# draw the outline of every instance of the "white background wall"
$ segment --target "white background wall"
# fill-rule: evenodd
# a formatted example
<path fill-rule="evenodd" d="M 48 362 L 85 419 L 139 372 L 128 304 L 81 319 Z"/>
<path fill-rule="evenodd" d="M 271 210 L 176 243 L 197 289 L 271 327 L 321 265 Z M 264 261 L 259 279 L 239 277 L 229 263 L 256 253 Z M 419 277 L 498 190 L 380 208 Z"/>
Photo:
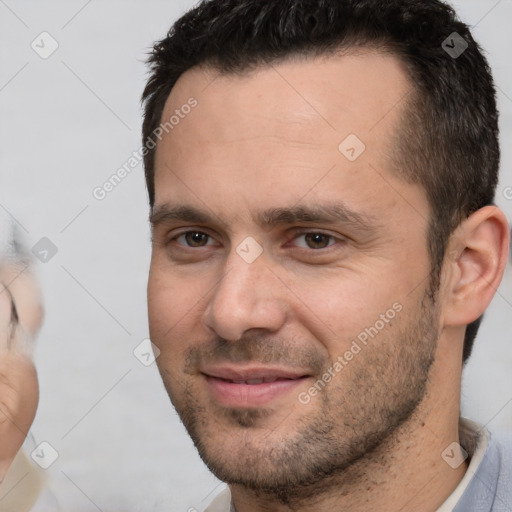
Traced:
<path fill-rule="evenodd" d="M 220 483 L 204 468 L 170 404 L 154 365 L 146 369 L 132 354 L 133 349 L 148 335 L 145 290 L 150 251 L 145 185 L 140 165 L 102 201 L 95 200 L 91 191 L 111 176 L 140 146 L 141 111 L 139 101 L 145 80 L 145 53 L 155 39 L 162 38 L 175 18 L 195 3 L 189 0 L 147 1 L 79 0 L 58 1 L 0 0 L 0 148 L 0 206 L 11 213 L 23 226 L 30 246 L 46 235 L 58 248 L 56 256 L 38 267 L 46 299 L 46 318 L 36 355 L 41 387 L 41 402 L 32 430 L 37 442 L 48 441 L 60 454 L 49 471 L 65 511 L 186 511 L 191 507 L 203 509 Z M 512 429 L 512 347 L 511 342 L 512 274 L 509 270 L 484 321 L 474 353 L 464 377 L 463 413 L 495 429 Z M 498 202 L 512 220 L 512 202 L 501 193 L 512 181 L 512 65 L 510 60 L 512 5 L 511 0 L 458 0 L 455 4 L 462 19 L 474 27 L 474 34 L 487 51 L 497 84 L 501 119 L 503 162 Z M 30 43 L 45 30 L 60 44 L 56 52 L 44 61 L 33 50 Z"/>

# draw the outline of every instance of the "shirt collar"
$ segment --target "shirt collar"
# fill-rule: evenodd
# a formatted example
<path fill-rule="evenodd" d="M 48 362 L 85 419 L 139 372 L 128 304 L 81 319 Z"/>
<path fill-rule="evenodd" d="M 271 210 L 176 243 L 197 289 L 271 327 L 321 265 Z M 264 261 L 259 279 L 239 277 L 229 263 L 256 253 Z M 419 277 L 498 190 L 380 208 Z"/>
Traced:
<path fill-rule="evenodd" d="M 463 512 L 469 510 L 477 502 L 482 504 L 478 511 L 487 512 L 491 510 L 496 491 L 499 460 L 499 455 L 488 431 L 483 426 L 461 417 L 461 426 L 460 430 L 465 432 L 465 436 L 461 436 L 461 444 L 468 454 L 470 461 L 468 468 L 464 476 L 452 493 L 436 512 Z M 473 438 L 475 443 L 470 442 Z"/>

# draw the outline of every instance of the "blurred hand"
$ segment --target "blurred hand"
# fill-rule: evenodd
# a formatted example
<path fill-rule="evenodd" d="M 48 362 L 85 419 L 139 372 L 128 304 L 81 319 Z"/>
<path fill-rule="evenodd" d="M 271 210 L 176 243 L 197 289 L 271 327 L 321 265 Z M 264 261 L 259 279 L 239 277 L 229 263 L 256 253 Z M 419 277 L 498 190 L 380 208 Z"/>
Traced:
<path fill-rule="evenodd" d="M 2 254 L 0 245 L 0 483 L 4 478 L 10 465 L 23 443 L 33 421 L 38 406 L 39 392 L 36 370 L 31 358 L 33 342 L 42 322 L 43 314 L 39 289 L 27 263 L 10 255 Z"/>

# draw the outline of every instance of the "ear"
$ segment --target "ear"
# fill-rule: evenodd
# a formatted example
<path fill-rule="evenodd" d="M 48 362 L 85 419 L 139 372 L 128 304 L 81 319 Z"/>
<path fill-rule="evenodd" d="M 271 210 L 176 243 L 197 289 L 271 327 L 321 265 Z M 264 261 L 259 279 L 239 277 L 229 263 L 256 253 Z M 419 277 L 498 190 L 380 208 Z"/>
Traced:
<path fill-rule="evenodd" d="M 497 290 L 502 278 L 508 260 L 510 235 L 508 223 L 503 212 L 497 206 L 487 206 L 478 210 L 463 221 L 450 238 L 447 254 L 444 267 L 446 278 L 444 289 L 445 300 L 443 317 L 445 326 L 456 326 L 467 325 L 481 316 L 488 306 Z"/>

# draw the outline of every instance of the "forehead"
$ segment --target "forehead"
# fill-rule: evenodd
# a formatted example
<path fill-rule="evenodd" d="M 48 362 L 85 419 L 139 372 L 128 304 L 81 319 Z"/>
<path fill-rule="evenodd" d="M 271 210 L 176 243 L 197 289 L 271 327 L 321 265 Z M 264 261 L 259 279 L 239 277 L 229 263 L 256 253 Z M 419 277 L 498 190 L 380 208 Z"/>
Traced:
<path fill-rule="evenodd" d="M 162 119 L 166 120 L 192 96 L 198 99 L 204 128 L 208 129 L 214 123 L 223 130 L 218 135 L 237 137 L 239 133 L 231 122 L 218 125 L 219 118 L 226 119 L 228 115 L 239 122 L 247 121 L 244 127 L 249 133 L 260 129 L 254 118 L 280 120 L 288 125 L 286 129 L 304 130 L 309 139 L 317 133 L 320 138 L 325 137 L 329 128 L 340 135 L 348 130 L 357 131 L 362 135 L 373 131 L 380 125 L 380 129 L 375 132 L 377 136 L 388 130 L 400 113 L 400 107 L 413 87 L 402 63 L 398 58 L 389 53 L 361 49 L 356 52 L 335 54 L 318 57 L 294 57 L 279 63 L 271 64 L 236 74 L 222 74 L 211 67 L 195 67 L 184 73 L 177 82 L 167 100 Z M 267 124 L 264 128 L 269 133 L 277 126 Z M 309 129 L 312 123 L 319 126 L 320 131 Z"/>
<path fill-rule="evenodd" d="M 241 208 L 238 198 L 243 197 L 243 207 L 256 206 L 279 207 L 307 196 L 311 199 L 337 200 L 342 193 L 344 201 L 358 200 L 371 204 L 384 189 L 381 182 L 396 179 L 389 164 L 393 138 L 399 127 L 400 117 L 411 89 L 411 84 L 401 62 L 392 55 L 368 51 L 323 57 L 296 58 L 239 74 L 221 74 L 212 68 L 194 68 L 186 72 L 177 82 L 166 103 L 162 117 L 162 123 L 179 114 L 180 120 L 158 143 L 155 162 L 156 203 L 175 201 L 184 197 L 227 212 L 230 206 Z M 182 107 L 190 103 L 192 97 L 198 104 L 192 110 Z M 401 182 L 396 185 L 400 190 L 407 185 Z"/>

